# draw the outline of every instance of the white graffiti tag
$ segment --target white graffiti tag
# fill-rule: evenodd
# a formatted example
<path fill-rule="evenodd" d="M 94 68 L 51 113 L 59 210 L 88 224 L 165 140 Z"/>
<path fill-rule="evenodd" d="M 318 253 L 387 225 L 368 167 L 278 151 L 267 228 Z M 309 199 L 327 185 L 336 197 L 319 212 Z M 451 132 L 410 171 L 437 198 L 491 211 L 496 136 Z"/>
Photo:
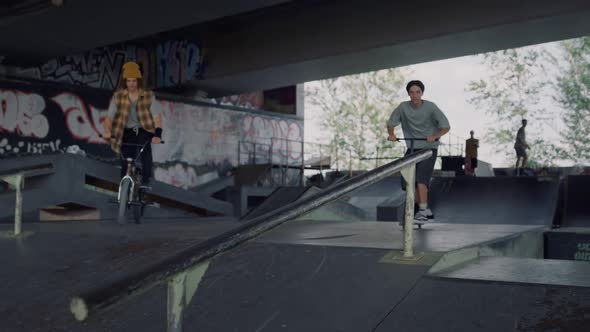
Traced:
<path fill-rule="evenodd" d="M 296 160 L 301 157 L 301 143 L 303 139 L 303 130 L 298 122 L 276 118 L 259 116 L 254 116 L 248 115 L 243 118 L 242 125 L 243 137 L 246 142 L 253 142 L 267 144 L 271 145 L 275 154 L 279 154 L 293 160 Z"/>
<path fill-rule="evenodd" d="M 31 93 L 25 93 L 13 90 L 4 90 L 0 89 L 0 132 L 4 131 L 26 137 L 45 138 L 49 131 L 49 124 L 47 118 L 42 113 L 45 108 L 45 102 L 42 96 Z"/>

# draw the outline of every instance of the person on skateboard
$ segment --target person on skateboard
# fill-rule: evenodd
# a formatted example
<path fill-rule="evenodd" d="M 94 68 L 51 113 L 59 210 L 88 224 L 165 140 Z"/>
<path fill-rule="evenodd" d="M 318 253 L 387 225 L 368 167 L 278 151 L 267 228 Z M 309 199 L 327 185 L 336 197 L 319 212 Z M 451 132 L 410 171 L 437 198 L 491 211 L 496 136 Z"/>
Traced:
<path fill-rule="evenodd" d="M 526 141 L 526 137 L 525 128 L 527 125 L 527 119 L 522 119 L 522 125 L 519 129 L 516 136 L 516 140 L 514 146 L 517 158 L 515 168 L 517 176 L 522 173 L 520 170 L 524 170 L 527 166 L 528 156 L 526 150 L 531 148 Z M 519 163 L 522 159 L 521 166 L 519 171 Z"/>

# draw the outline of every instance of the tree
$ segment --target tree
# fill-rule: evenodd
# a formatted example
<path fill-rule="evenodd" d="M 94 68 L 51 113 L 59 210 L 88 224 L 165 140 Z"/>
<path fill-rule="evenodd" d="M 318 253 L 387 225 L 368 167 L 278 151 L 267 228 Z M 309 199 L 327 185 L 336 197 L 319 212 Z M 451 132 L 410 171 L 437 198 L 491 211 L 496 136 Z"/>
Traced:
<path fill-rule="evenodd" d="M 555 99 L 563 110 L 563 121 L 566 129 L 561 132 L 563 147 L 560 151 L 560 157 L 574 161 L 576 163 L 581 163 L 590 161 L 590 36 L 560 42 L 560 47 L 563 52 L 559 62 L 563 64 L 556 81 L 556 94 Z"/>
<path fill-rule="evenodd" d="M 357 169 L 371 168 L 375 166 L 375 161 L 363 161 L 362 158 L 395 158 L 401 156 L 403 150 L 400 144 L 395 145 L 387 141 L 386 122 L 394 108 L 399 104 L 405 83 L 404 75 L 398 69 L 388 69 L 379 71 L 347 76 L 315 82 L 311 84 L 306 84 L 306 98 L 310 105 L 318 109 L 321 113 L 321 127 L 328 135 L 330 148 L 333 161 L 347 168 L 350 162 L 349 151 Z M 334 160 L 337 154 L 339 160 Z"/>
<path fill-rule="evenodd" d="M 528 47 L 519 49 L 511 49 L 483 54 L 482 62 L 490 73 L 486 78 L 469 82 L 467 90 L 474 96 L 467 101 L 478 109 L 494 117 L 495 121 L 491 124 L 486 133 L 487 140 L 495 145 L 495 153 L 504 153 L 508 160 L 514 160 L 515 156 L 513 145 L 515 141 L 516 133 L 521 124 L 521 119 L 527 119 L 529 124 L 527 128 L 527 140 L 531 148 L 529 159 L 532 165 L 546 165 L 551 164 L 555 157 L 556 148 L 551 142 L 544 139 L 544 132 L 553 129 L 546 124 L 547 112 L 541 105 L 541 99 L 545 93 L 545 89 L 548 85 L 545 65 L 547 52 L 537 47 Z"/>

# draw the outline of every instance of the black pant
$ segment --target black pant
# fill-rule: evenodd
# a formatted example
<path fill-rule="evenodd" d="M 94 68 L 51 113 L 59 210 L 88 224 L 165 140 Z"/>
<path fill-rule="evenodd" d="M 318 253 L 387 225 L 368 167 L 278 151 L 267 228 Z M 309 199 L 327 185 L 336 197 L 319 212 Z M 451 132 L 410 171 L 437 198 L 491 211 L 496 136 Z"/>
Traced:
<path fill-rule="evenodd" d="M 428 159 L 420 161 L 416 164 L 415 175 L 415 180 L 416 186 L 420 183 L 426 185 L 428 188 L 430 183 L 437 157 L 438 149 L 430 149 L 432 152 L 432 156 Z M 412 151 L 409 149 L 406 150 L 405 156 L 413 152 L 417 152 L 426 150 L 428 149 L 415 149 Z M 406 185 L 405 181 L 402 176 L 401 180 L 402 186 L 402 190 L 406 191 Z"/>
<path fill-rule="evenodd" d="M 131 158 L 135 159 L 140 151 L 141 147 L 139 146 L 130 146 L 124 145 L 125 143 L 134 144 L 140 144 L 142 145 L 146 142 L 151 141 L 153 134 L 140 128 L 136 131 L 134 129 L 124 129 L 121 150 L 121 178 L 127 173 L 127 163 L 126 158 Z M 145 145 L 145 147 L 141 155 L 142 172 L 142 183 L 147 184 L 152 174 L 152 157 L 151 142 Z"/>

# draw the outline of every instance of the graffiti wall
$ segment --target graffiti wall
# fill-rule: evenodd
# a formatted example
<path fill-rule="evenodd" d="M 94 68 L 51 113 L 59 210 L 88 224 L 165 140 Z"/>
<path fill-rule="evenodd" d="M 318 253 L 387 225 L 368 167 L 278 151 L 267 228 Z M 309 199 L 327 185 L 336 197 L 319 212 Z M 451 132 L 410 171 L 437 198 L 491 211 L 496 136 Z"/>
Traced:
<path fill-rule="evenodd" d="M 0 158 L 15 155 L 42 154 L 62 151 L 70 145 L 84 145 L 90 154 L 106 157 L 108 150 L 98 135 L 102 130 L 102 122 L 108 102 L 110 96 L 99 92 L 95 95 L 88 95 L 85 101 L 81 94 L 65 91 L 33 88 L 27 85 L 22 86 L 0 83 Z"/>
<path fill-rule="evenodd" d="M 166 169 L 189 179 L 196 179 L 184 165 L 180 166 L 172 165 L 177 161 L 181 161 L 189 165 L 197 165 L 217 170 L 222 174 L 229 171 L 238 164 L 243 164 L 255 160 L 259 163 L 283 163 L 300 164 L 302 156 L 301 151 L 301 142 L 303 138 L 303 121 L 277 116 L 271 116 L 264 114 L 220 109 L 217 105 L 201 106 L 165 101 L 161 101 L 163 113 L 165 145 L 153 146 L 154 160 L 161 162 L 168 163 Z M 156 174 L 156 178 L 163 178 L 167 177 L 173 180 L 169 173 L 164 173 L 164 169 L 159 169 L 160 175 Z"/>
<path fill-rule="evenodd" d="M 243 111 L 224 109 L 216 105 L 204 106 L 160 100 L 163 111 L 163 139 L 167 143 L 153 147 L 156 179 L 181 187 L 190 188 L 228 172 L 240 162 L 244 164 L 249 156 L 257 155 L 257 159 L 268 158 L 274 162 L 296 164 L 301 162 L 301 142 L 303 138 L 303 121 L 295 118 Z M 100 135 L 103 131 L 103 123 L 111 94 L 105 90 L 82 88 L 64 90 L 56 85 L 30 84 L 0 81 L 0 158 L 28 155 L 64 152 L 70 146 L 77 146 L 91 158 L 114 162 L 116 158 Z"/>
<path fill-rule="evenodd" d="M 155 44 L 143 43 L 123 44 L 95 49 L 82 54 L 67 56 L 51 60 L 39 66 L 28 68 L 20 68 L 15 71 L 18 76 L 66 83 L 110 90 L 116 89 L 123 65 L 127 61 L 137 61 L 141 67 L 148 86 L 159 88 L 174 86 L 195 79 L 201 74 L 203 59 L 201 50 L 196 43 L 185 40 L 170 40 Z"/>
<path fill-rule="evenodd" d="M 222 97 L 220 98 L 212 99 L 212 101 L 221 105 L 224 105 L 240 107 L 252 109 L 263 109 L 264 105 L 264 94 L 261 90 L 260 92 L 247 93 Z"/>
<path fill-rule="evenodd" d="M 222 97 L 220 98 L 212 99 L 212 102 L 222 105 L 227 105 L 251 109 L 255 109 L 269 111 L 279 113 L 296 115 L 296 100 L 297 90 L 296 86 L 288 86 L 285 87 L 269 90 Z"/>

